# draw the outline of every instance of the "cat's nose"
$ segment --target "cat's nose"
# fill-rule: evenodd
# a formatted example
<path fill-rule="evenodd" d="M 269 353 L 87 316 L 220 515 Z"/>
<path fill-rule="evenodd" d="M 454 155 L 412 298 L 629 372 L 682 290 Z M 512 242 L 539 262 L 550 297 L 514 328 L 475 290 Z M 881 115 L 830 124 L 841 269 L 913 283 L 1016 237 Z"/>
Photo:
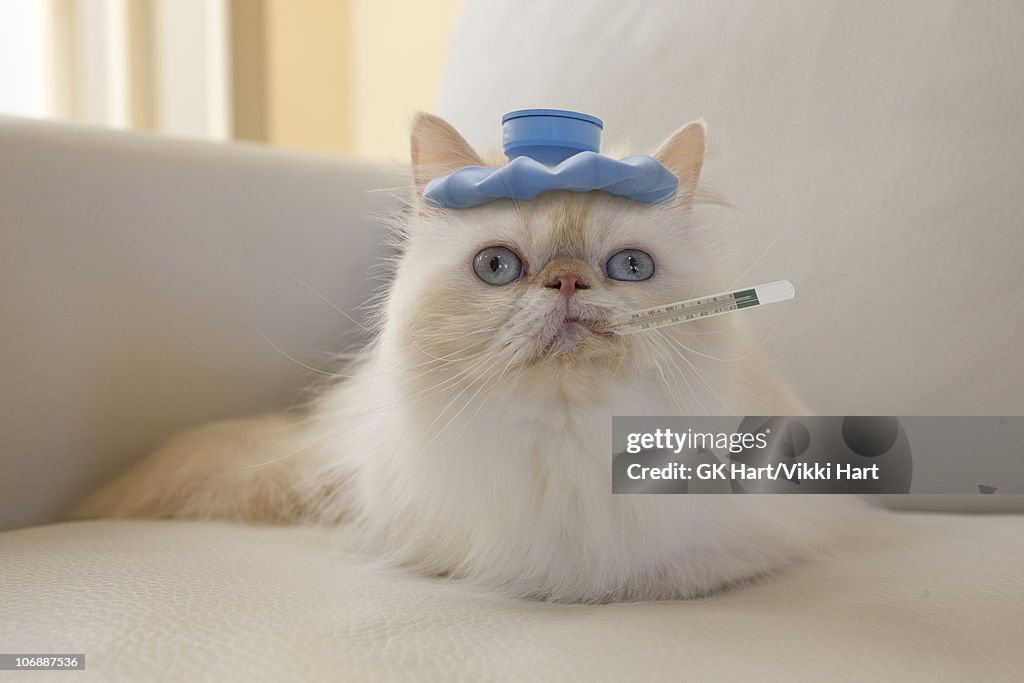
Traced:
<path fill-rule="evenodd" d="M 546 287 L 560 290 L 560 292 L 563 296 L 570 297 L 578 290 L 585 289 L 589 289 L 590 285 L 586 282 L 581 274 L 574 272 L 563 272 L 549 275 L 544 283 Z"/>

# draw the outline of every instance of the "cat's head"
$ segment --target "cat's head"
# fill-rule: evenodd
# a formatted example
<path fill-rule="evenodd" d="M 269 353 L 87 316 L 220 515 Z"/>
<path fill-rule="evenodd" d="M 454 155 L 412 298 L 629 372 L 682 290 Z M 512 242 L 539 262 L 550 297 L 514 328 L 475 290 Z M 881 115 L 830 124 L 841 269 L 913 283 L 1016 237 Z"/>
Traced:
<path fill-rule="evenodd" d="M 503 199 L 469 209 L 439 209 L 424 202 L 422 194 L 426 182 L 465 166 L 485 164 L 457 131 L 439 117 L 420 114 L 412 129 L 412 168 L 417 198 L 405 230 L 403 250 L 387 310 L 387 334 L 403 343 L 413 364 L 444 366 L 446 375 L 528 377 L 532 375 L 613 379 L 620 373 L 633 373 L 656 366 L 670 348 L 666 330 L 621 338 L 602 331 L 600 326 L 613 315 L 693 297 L 704 292 L 711 265 L 709 241 L 693 219 L 692 208 L 704 156 L 705 126 L 698 120 L 675 131 L 652 155 L 680 178 L 678 194 L 670 204 L 643 204 L 600 192 L 550 191 L 531 201 Z"/>

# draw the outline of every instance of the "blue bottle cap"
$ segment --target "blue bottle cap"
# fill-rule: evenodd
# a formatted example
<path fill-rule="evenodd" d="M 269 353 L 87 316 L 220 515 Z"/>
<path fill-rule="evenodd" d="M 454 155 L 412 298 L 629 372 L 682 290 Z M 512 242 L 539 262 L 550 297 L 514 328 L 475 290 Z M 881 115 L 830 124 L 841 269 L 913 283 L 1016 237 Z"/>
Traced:
<path fill-rule="evenodd" d="M 427 205 L 457 209 L 474 207 L 500 199 L 529 201 L 546 192 L 560 190 L 575 192 L 599 191 L 642 203 L 665 203 L 675 197 L 679 181 L 677 176 L 652 156 L 635 156 L 617 160 L 599 153 L 602 120 L 589 115 L 570 111 L 550 109 L 528 109 L 509 112 L 503 116 L 504 148 L 510 162 L 501 167 L 467 166 L 428 181 L 422 193 Z"/>
<path fill-rule="evenodd" d="M 503 146 L 506 156 L 511 160 L 521 156 L 527 156 L 549 166 L 553 166 L 582 151 L 599 152 L 601 131 L 604 123 L 596 117 L 574 111 L 551 109 L 524 109 L 507 113 L 502 117 L 503 133 Z"/>

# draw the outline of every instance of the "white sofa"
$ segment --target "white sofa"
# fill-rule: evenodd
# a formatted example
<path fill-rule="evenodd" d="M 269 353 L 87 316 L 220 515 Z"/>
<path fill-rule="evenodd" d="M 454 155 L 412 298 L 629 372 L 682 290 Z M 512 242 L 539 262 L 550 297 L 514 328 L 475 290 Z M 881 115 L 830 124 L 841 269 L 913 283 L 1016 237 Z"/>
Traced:
<path fill-rule="evenodd" d="M 33 680 L 738 680 L 1019 680 L 1024 664 L 1024 516 L 897 513 L 849 544 L 761 584 L 699 601 L 595 606 L 552 605 L 501 599 L 458 584 L 387 570 L 339 550 L 340 531 L 182 522 L 50 523 L 61 508 L 183 426 L 297 404 L 328 354 L 359 340 L 359 329 L 333 307 L 355 314 L 375 283 L 368 274 L 381 255 L 379 213 L 395 209 L 400 182 L 392 172 L 343 160 L 235 145 L 222 146 L 7 119 L 0 121 L 0 522 L 0 610 L 0 652 L 86 653 L 85 672 L 32 675 Z M 861 14 L 830 1 L 769 11 L 760 4 L 666 3 L 651 17 L 627 3 L 596 2 L 571 12 L 509 1 L 469 4 L 455 39 L 439 107 L 478 144 L 498 140 L 497 114 L 517 106 L 573 106 L 604 117 L 612 140 L 628 133 L 646 147 L 688 117 L 705 112 L 713 136 L 707 174 L 742 210 L 738 234 L 764 236 L 750 249 L 760 254 L 779 225 L 791 225 L 792 260 L 768 255 L 750 274 L 797 280 L 803 299 L 765 348 L 818 404 L 838 412 L 1014 414 L 1024 411 L 1021 356 L 1008 353 L 1022 330 L 1020 304 L 981 308 L 957 324 L 933 301 L 898 316 L 875 314 L 865 304 L 875 295 L 928 278 L 960 303 L 984 300 L 1021 284 L 1021 158 L 1024 154 L 1021 81 L 1006 78 L 1006 64 L 1019 65 L 1022 47 L 1006 39 L 1018 11 L 1008 2 L 998 10 L 948 3 L 885 5 Z M 963 107 L 929 107 L 928 89 L 902 82 L 910 73 L 952 87 L 982 79 L 967 99 L 980 114 L 970 136 L 949 138 Z M 869 64 L 883 84 L 871 90 L 852 55 L 830 48 L 852 33 L 883 61 Z M 982 499 L 1021 509 L 1014 497 L 995 495 L 942 502 L 963 507 Z M 838 317 L 827 304 L 860 293 Z M 794 77 L 772 82 L 764 60 Z M 846 108 L 846 117 L 829 127 L 818 118 Z M 929 130 L 952 148 L 934 155 Z M 642 65 L 643 79 L 611 63 Z M 891 139 L 906 143 L 878 160 Z M 891 119 L 870 118 L 888 106 Z"/>
<path fill-rule="evenodd" d="M 331 531 L 174 522 L 98 522 L 45 526 L 0 534 L 0 641 L 6 651 L 86 653 L 86 670 L 51 679 L 111 681 L 670 681 L 739 680 L 802 681 L 1019 681 L 1024 659 L 1020 642 L 1024 555 L 1021 519 L 1010 517 L 901 514 L 866 542 L 757 586 L 698 601 L 574 606 L 497 599 L 458 585 L 375 568 L 369 563 L 331 550 L 336 541 Z"/>

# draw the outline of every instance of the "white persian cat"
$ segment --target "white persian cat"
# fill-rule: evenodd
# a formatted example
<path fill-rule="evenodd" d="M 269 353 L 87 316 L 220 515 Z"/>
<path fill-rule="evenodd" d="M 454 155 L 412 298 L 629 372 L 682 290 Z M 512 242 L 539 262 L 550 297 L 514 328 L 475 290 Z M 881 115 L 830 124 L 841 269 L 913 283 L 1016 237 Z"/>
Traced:
<path fill-rule="evenodd" d="M 612 495 L 611 417 L 617 415 L 779 414 L 803 411 L 780 382 L 752 362 L 713 363 L 710 359 L 742 334 L 729 317 L 624 337 L 602 334 L 600 324 L 614 314 L 703 295 L 717 270 L 713 241 L 692 210 L 704 154 L 705 126 L 695 121 L 672 134 L 653 155 L 680 178 L 679 193 L 670 205 L 646 205 L 602 193 L 549 192 L 532 201 L 501 200 L 471 209 L 446 210 L 426 206 L 420 193 L 430 179 L 482 161 L 454 129 L 436 116 L 419 115 L 411 133 L 416 202 L 401 231 L 401 255 L 389 292 L 378 313 L 378 335 L 343 381 L 330 388 L 301 416 L 277 415 L 210 425 L 179 435 L 131 471 L 92 495 L 75 510 L 73 517 L 215 518 L 268 523 L 348 525 L 362 549 L 422 572 L 471 581 L 510 595 L 561 601 L 596 602 L 694 597 L 786 567 L 822 547 L 861 507 L 841 496 L 731 495 Z"/>

